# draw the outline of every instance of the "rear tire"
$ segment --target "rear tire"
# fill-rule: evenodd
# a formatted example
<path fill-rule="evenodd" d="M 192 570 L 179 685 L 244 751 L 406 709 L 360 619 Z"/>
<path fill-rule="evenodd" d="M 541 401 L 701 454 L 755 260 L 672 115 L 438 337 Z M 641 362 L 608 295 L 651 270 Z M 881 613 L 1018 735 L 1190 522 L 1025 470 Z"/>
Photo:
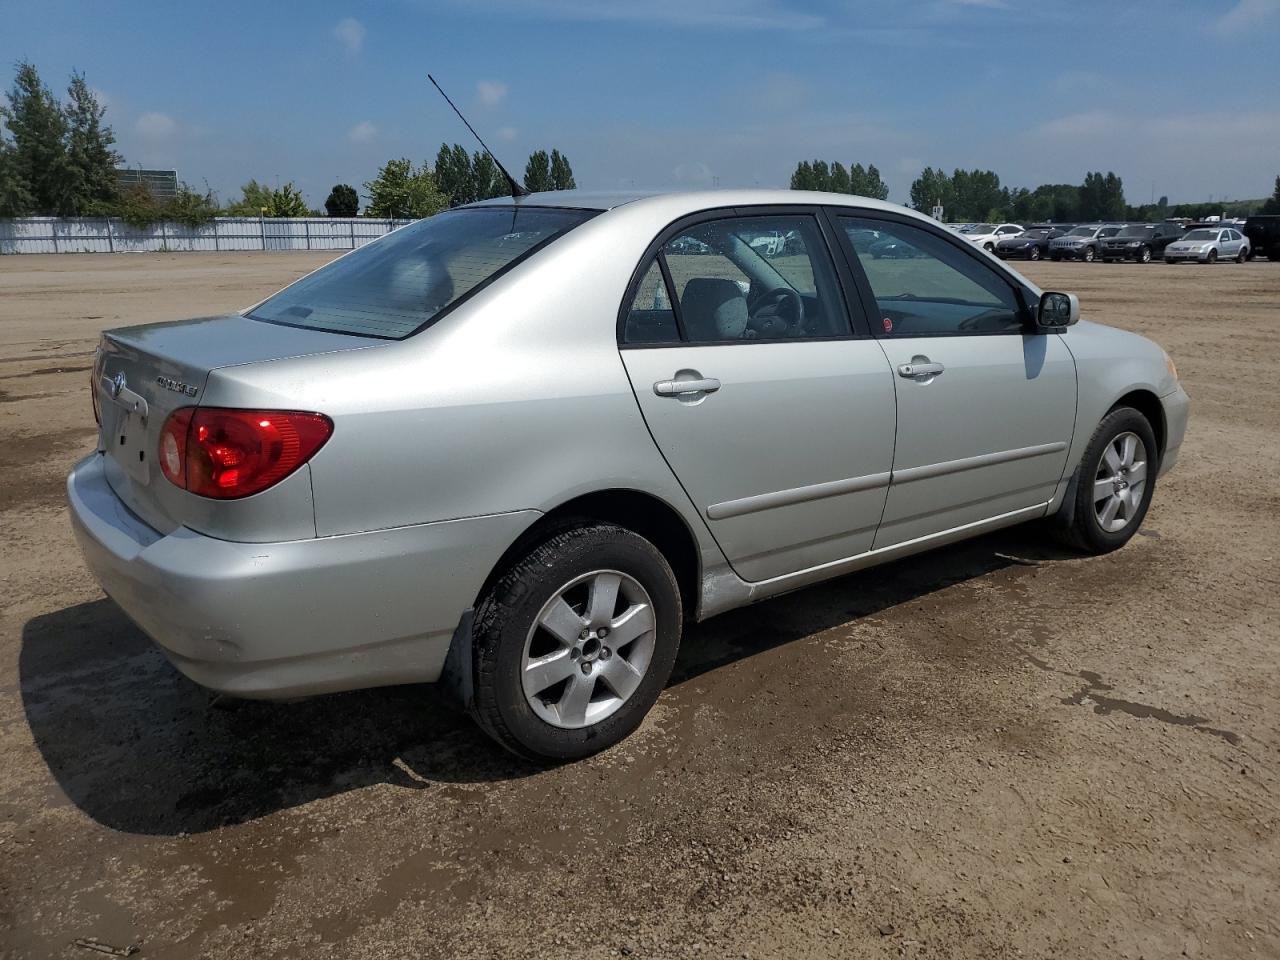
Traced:
<path fill-rule="evenodd" d="M 1245 263 L 1248 258 L 1246 249 L 1242 247 L 1239 251 L 1235 259 L 1237 263 Z"/>
<path fill-rule="evenodd" d="M 1126 544 L 1142 525 L 1153 494 L 1159 466 L 1158 448 L 1151 425 L 1138 410 L 1119 406 L 1104 417 L 1092 436 L 1072 483 L 1072 500 L 1062 503 L 1054 528 L 1055 535 L 1063 543 L 1082 552 L 1095 555 L 1112 551 Z"/>
<path fill-rule="evenodd" d="M 481 727 L 503 746 L 522 757 L 543 761 L 577 760 L 612 746 L 633 732 L 653 706 L 670 676 L 680 640 L 683 617 L 680 592 L 669 563 L 653 544 L 626 528 L 600 523 L 581 526 L 556 534 L 531 551 L 498 580 L 478 607 L 474 631 L 474 716 Z"/>

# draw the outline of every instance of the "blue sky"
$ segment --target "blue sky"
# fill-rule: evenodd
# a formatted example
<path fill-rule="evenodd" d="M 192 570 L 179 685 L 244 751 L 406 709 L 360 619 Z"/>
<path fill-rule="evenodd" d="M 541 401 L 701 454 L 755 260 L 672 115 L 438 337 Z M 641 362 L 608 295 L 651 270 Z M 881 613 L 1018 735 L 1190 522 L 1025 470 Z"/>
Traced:
<path fill-rule="evenodd" d="M 120 3 L 0 0 L 0 63 L 29 58 L 60 93 L 72 68 L 81 69 L 106 102 L 121 150 L 131 164 L 177 168 L 180 178 L 229 198 L 246 179 L 294 181 L 317 206 L 335 181 L 361 186 L 388 157 L 433 158 L 442 140 L 472 144 L 424 78 L 435 73 L 517 177 L 530 150 L 558 145 L 569 157 L 582 188 L 785 185 L 797 160 L 810 157 L 877 164 L 899 202 L 923 165 L 992 168 L 1010 185 L 1081 181 L 1086 169 L 1114 170 L 1123 177 L 1130 203 L 1165 194 L 1175 201 L 1269 196 L 1280 165 L 1280 104 L 1276 100 L 1280 39 L 1280 0 L 849 0 L 802 4 L 785 0 L 388 0 L 384 2 Z"/>

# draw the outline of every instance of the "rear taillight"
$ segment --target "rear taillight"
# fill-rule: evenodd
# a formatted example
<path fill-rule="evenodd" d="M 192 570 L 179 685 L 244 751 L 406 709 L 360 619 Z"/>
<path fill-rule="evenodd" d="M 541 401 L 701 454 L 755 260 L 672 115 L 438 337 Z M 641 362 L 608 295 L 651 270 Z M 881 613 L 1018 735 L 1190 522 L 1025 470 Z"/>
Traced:
<path fill-rule="evenodd" d="M 261 492 L 282 480 L 311 458 L 331 436 L 334 427 L 329 417 L 313 413 L 197 407 L 185 407 L 171 413 L 161 431 L 158 454 L 163 474 L 174 484 L 202 496 L 219 499 L 235 499 Z"/>

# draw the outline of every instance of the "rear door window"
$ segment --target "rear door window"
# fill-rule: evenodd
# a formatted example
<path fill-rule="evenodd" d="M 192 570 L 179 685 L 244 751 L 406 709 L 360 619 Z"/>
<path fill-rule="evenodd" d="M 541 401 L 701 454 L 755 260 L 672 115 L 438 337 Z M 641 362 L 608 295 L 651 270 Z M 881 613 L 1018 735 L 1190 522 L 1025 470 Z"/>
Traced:
<path fill-rule="evenodd" d="M 331 332 L 397 339 L 415 334 L 520 261 L 594 215 L 597 211 L 541 208 L 481 207 L 446 212 L 408 225 L 317 270 L 254 308 L 248 315 L 252 319 Z"/>

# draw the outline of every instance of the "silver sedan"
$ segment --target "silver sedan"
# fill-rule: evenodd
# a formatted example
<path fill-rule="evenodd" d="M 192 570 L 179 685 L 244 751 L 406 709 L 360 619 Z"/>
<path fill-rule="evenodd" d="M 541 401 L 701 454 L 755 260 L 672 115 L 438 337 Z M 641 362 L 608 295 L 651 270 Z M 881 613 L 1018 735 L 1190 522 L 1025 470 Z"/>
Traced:
<path fill-rule="evenodd" d="M 685 625 L 748 603 L 1011 524 L 1044 518 L 1076 549 L 1096 554 L 1123 546 L 1141 525 L 1159 476 L 1177 461 L 1189 405 L 1166 353 L 1144 337 L 1081 320 L 1074 295 L 1046 292 L 941 225 L 894 205 L 846 196 L 764 190 L 642 196 L 566 192 L 486 202 L 417 222 L 341 258 L 240 314 L 111 330 L 103 335 L 92 375 L 100 444 L 67 479 L 72 521 L 85 558 L 105 590 L 192 680 L 240 697 L 287 697 L 384 684 L 440 680 L 500 743 L 528 757 L 570 759 L 607 747 L 635 729 L 667 683 Z M 903 256 L 876 259 L 859 239 L 871 235 L 896 243 Z"/>
<path fill-rule="evenodd" d="M 1167 263 L 1190 260 L 1213 264 L 1220 259 L 1233 259 L 1242 263 L 1248 258 L 1250 250 L 1248 239 L 1239 231 L 1231 228 L 1209 227 L 1192 230 L 1166 248 L 1164 256 Z"/>

